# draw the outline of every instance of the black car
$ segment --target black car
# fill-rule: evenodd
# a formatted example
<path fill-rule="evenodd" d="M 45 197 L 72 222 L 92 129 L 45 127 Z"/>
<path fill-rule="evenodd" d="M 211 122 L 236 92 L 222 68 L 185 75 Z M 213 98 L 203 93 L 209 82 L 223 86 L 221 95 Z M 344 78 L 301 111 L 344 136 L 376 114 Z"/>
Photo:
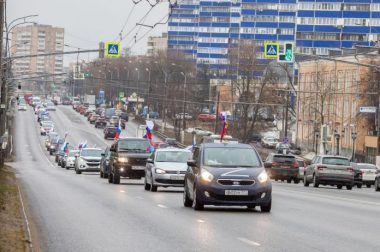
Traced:
<path fill-rule="evenodd" d="M 102 155 L 102 157 L 100 163 L 100 177 L 103 178 L 108 178 L 109 167 L 110 157 L 110 149 L 108 146 L 105 151 Z"/>
<path fill-rule="evenodd" d="M 299 175 L 299 165 L 294 155 L 270 153 L 267 158 L 265 162 L 265 167 L 270 177 L 276 180 L 286 180 L 289 184 L 293 179 L 294 183 L 298 184 L 300 180 Z"/>
<path fill-rule="evenodd" d="M 116 141 L 110 148 L 110 159 L 108 175 L 108 183 L 119 184 L 120 182 L 120 177 L 126 177 L 130 179 L 140 179 L 145 176 L 145 170 L 146 162 L 150 155 L 151 155 L 149 142 L 145 139 L 141 138 L 123 138 Z"/>
<path fill-rule="evenodd" d="M 103 128 L 107 126 L 107 120 L 106 122 L 105 118 L 99 118 L 95 121 L 94 126 L 95 124 L 95 128 Z"/>
<path fill-rule="evenodd" d="M 261 142 L 262 137 L 260 133 L 254 133 L 256 132 L 252 133 L 249 139 L 250 142 L 254 142 L 257 143 Z"/>
<path fill-rule="evenodd" d="M 188 161 L 188 169 L 185 176 L 185 182 L 183 198 L 184 207 L 192 207 L 196 210 L 204 209 L 204 205 L 231 205 L 246 206 L 250 209 L 260 206 L 262 212 L 270 212 L 272 199 L 271 195 L 272 191 L 272 184 L 265 170 L 260 157 L 255 148 L 247 144 L 204 143 L 194 149 L 193 160 Z"/>
<path fill-rule="evenodd" d="M 357 188 L 362 188 L 363 182 L 363 173 L 358 167 L 356 163 L 350 163 L 351 167 L 352 166 L 354 174 L 354 186 L 357 186 Z"/>
<path fill-rule="evenodd" d="M 114 139 L 116 137 L 117 129 L 117 128 L 113 126 L 111 127 L 106 127 L 103 132 L 104 132 L 104 139 L 108 139 L 110 138 Z"/>
<path fill-rule="evenodd" d="M 61 167 L 62 161 L 65 155 L 65 151 L 62 149 L 62 145 L 57 152 L 56 150 L 55 159 L 55 161 L 59 167 L 60 165 Z"/>
<path fill-rule="evenodd" d="M 375 179 L 374 185 L 375 191 L 380 191 L 380 174 L 379 171 Z"/>
<path fill-rule="evenodd" d="M 64 142 L 64 139 L 57 139 L 59 138 L 55 139 L 55 142 L 54 140 L 50 146 L 49 151 L 50 156 L 51 155 L 54 155 L 62 146 Z"/>

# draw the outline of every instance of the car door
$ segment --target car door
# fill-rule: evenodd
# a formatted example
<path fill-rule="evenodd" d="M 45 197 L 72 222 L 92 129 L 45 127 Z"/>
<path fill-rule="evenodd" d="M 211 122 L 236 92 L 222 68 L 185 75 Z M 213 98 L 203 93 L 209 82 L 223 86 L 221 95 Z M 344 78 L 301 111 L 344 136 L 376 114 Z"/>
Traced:
<path fill-rule="evenodd" d="M 311 162 L 311 163 L 308 167 L 306 172 L 306 176 L 308 180 L 308 181 L 312 178 L 314 171 L 314 169 L 316 165 L 319 162 L 320 158 L 319 156 L 315 156 Z"/>

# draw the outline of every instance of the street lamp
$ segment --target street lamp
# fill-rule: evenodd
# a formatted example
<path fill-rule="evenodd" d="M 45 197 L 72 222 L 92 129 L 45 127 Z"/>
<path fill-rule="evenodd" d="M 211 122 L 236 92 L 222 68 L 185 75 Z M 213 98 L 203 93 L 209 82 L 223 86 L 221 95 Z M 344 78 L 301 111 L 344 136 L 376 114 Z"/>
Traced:
<path fill-rule="evenodd" d="M 353 142 L 352 151 L 352 160 L 350 161 L 355 162 L 355 141 L 357 137 L 357 133 L 356 132 L 354 127 L 351 133 L 351 137 Z"/>
<path fill-rule="evenodd" d="M 186 120 L 185 116 L 186 106 L 186 97 L 187 81 L 187 77 L 185 73 L 184 72 L 180 72 L 184 77 L 184 90 L 183 99 L 184 97 L 183 106 L 182 123 L 183 124 L 182 127 L 181 135 L 182 137 L 182 142 L 183 144 L 185 140 L 184 137 L 185 134 L 184 134 L 186 126 Z"/>
<path fill-rule="evenodd" d="M 149 73 L 149 77 L 148 90 L 148 94 L 146 104 L 147 102 L 147 119 L 149 119 L 149 108 L 150 96 L 151 80 L 151 72 L 149 68 L 144 69 Z"/>
<path fill-rule="evenodd" d="M 339 155 L 339 148 L 340 150 L 339 146 L 339 142 L 340 136 L 338 129 L 336 128 L 334 132 L 334 134 L 336 141 L 337 147 L 336 151 L 336 155 Z"/>
<path fill-rule="evenodd" d="M 135 71 L 137 71 L 137 78 L 136 91 L 136 95 L 137 99 L 136 102 L 136 106 L 135 113 L 136 111 L 136 116 L 138 116 L 138 110 L 139 100 L 138 87 L 140 75 L 139 74 L 139 69 L 137 68 L 135 68 Z"/>

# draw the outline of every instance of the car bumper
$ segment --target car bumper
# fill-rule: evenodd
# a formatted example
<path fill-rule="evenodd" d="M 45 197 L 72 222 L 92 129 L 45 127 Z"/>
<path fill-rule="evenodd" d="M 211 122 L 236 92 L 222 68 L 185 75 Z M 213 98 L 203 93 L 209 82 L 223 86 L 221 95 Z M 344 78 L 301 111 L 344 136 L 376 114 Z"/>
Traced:
<path fill-rule="evenodd" d="M 145 175 L 145 166 L 133 166 L 126 164 L 120 164 L 115 167 L 115 171 L 114 172 L 122 177 L 144 177 Z"/>
<path fill-rule="evenodd" d="M 354 179 L 353 177 L 343 176 L 332 176 L 320 175 L 316 177 L 318 182 L 321 184 L 336 185 L 353 185 L 354 183 Z"/>
<path fill-rule="evenodd" d="M 297 168 L 273 168 L 269 169 L 270 176 L 271 178 L 288 179 L 299 178 L 299 169 Z"/>
<path fill-rule="evenodd" d="M 362 179 L 364 183 L 370 182 L 374 183 L 376 176 L 376 174 L 363 174 L 363 175 Z"/>
<path fill-rule="evenodd" d="M 270 183 L 266 183 L 261 185 L 257 184 L 250 186 L 223 186 L 216 183 L 209 185 L 203 184 L 197 185 L 197 198 L 201 201 L 206 205 L 234 205 L 238 206 L 255 205 L 266 205 L 271 201 L 271 197 L 272 187 Z M 233 196 L 225 195 L 227 190 L 248 190 L 248 195 L 244 196 Z"/>
<path fill-rule="evenodd" d="M 154 181 L 155 185 L 160 186 L 166 186 L 179 187 L 183 187 L 184 185 L 184 181 L 185 175 L 183 174 L 155 174 L 154 177 Z"/>
<path fill-rule="evenodd" d="M 100 170 L 100 164 L 99 166 L 87 167 L 82 167 L 76 168 L 80 171 L 85 172 L 99 172 Z"/>

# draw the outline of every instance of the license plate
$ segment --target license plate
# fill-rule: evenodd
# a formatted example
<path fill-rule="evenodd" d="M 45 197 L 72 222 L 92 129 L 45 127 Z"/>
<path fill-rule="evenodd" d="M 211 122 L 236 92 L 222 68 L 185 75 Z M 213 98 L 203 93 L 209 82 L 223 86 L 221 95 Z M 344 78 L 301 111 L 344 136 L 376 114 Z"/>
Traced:
<path fill-rule="evenodd" d="M 281 168 L 286 168 L 286 169 L 291 167 L 289 166 L 281 166 Z"/>
<path fill-rule="evenodd" d="M 248 190 L 225 190 L 225 195 L 234 196 L 244 196 L 248 195 Z"/>
<path fill-rule="evenodd" d="M 174 176 L 176 175 L 170 177 L 172 181 L 173 180 L 184 180 L 184 176 Z"/>
<path fill-rule="evenodd" d="M 143 166 L 134 166 L 133 165 L 132 170 L 145 170 L 145 167 Z"/>

